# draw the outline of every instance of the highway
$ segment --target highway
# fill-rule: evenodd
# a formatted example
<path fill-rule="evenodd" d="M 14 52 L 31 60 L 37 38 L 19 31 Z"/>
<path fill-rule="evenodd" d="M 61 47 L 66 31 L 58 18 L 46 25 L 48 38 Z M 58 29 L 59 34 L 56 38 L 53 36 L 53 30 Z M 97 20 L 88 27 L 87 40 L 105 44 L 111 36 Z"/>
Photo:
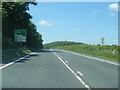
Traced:
<path fill-rule="evenodd" d="M 2 66 L 0 69 L 2 69 L 2 87 L 5 88 L 85 88 L 89 89 L 94 88 L 117 88 L 119 87 L 118 82 L 118 66 L 119 65 L 97 60 L 95 60 L 95 59 L 79 55 L 74 53 L 75 54 L 72 53 L 57 49 L 47 49 L 49 50 L 38 51 L 40 52 L 35 52 L 10 64 L 5 65 L 7 66 Z"/>

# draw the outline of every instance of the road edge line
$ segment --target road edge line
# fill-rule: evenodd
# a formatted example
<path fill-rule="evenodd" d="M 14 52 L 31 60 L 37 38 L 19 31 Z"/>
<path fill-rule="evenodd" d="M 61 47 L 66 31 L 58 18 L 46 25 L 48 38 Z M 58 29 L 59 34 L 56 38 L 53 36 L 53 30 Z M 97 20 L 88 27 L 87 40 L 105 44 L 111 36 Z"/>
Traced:
<path fill-rule="evenodd" d="M 18 61 L 20 61 L 20 60 L 25 58 L 31 55 L 32 54 L 36 53 L 34 52 L 30 53 L 28 54 L 30 55 L 27 55 L 18 59 L 14 61 L 4 65 L 0 67 L 0 70 L 4 69 L 4 68 L 9 66 L 13 64 Z"/>

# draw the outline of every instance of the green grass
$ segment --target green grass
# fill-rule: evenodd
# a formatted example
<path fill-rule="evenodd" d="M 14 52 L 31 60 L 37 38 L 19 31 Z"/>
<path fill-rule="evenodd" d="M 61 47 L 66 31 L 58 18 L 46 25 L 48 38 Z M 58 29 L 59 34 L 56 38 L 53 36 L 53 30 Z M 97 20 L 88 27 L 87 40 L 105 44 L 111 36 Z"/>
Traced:
<path fill-rule="evenodd" d="M 26 49 L 22 50 L 17 50 L 13 51 L 5 52 L 2 53 L 2 62 L 7 62 L 11 60 L 16 59 L 31 52 L 30 50 Z"/>
<path fill-rule="evenodd" d="M 87 48 L 83 50 L 83 49 L 77 47 L 77 48 L 74 46 L 75 47 L 71 46 L 68 46 L 64 47 L 58 47 L 58 49 L 61 49 L 70 51 L 75 52 L 86 55 L 95 57 L 104 59 L 113 61 L 117 61 L 118 63 L 118 54 L 116 54 L 118 53 L 114 54 L 111 52 L 110 51 L 108 52 L 100 50 L 96 51 L 97 50 L 91 50 L 87 49 Z"/>

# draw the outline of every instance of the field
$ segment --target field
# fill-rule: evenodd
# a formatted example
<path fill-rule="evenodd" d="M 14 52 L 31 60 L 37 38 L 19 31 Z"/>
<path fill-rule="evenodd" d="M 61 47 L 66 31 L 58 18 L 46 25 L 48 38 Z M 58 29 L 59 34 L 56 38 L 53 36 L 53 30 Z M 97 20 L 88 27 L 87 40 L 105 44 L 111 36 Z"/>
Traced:
<path fill-rule="evenodd" d="M 118 46 L 114 45 L 102 45 L 104 46 L 100 45 L 88 45 L 82 44 L 84 45 L 74 45 L 64 46 L 60 46 L 57 48 L 66 50 L 76 52 L 87 55 L 96 57 L 105 59 L 113 61 L 117 61 L 118 63 Z"/>

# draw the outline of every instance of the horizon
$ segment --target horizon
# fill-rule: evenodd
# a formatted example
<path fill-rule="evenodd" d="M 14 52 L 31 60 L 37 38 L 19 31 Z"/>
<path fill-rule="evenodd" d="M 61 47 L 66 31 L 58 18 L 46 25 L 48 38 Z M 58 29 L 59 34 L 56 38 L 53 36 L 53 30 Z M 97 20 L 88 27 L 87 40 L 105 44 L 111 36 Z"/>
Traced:
<path fill-rule="evenodd" d="M 102 44 L 90 44 L 81 42 L 69 41 L 51 41 L 53 42 L 44 43 L 43 45 L 52 43 L 59 42 L 72 42 L 85 44 L 90 45 L 102 45 Z M 112 44 L 108 46 L 117 45 L 115 46 L 120 46 L 120 45 L 115 44 Z M 104 45 L 109 45 L 107 44 L 103 44 L 104 47 Z"/>

